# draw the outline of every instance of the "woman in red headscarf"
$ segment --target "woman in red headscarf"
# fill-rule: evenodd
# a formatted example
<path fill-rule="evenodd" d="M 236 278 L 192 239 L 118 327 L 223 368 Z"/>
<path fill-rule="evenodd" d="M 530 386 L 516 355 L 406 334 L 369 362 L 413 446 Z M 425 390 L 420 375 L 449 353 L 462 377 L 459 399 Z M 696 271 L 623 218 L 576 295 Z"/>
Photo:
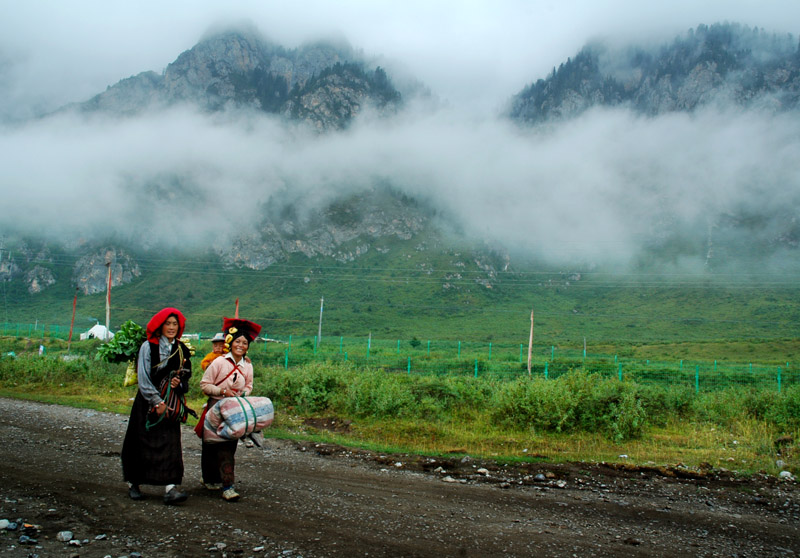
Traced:
<path fill-rule="evenodd" d="M 182 482 L 184 469 L 182 453 L 180 424 L 185 418 L 185 409 L 179 407 L 184 403 L 183 395 L 188 391 L 191 366 L 189 349 L 179 340 L 185 328 L 185 316 L 176 308 L 163 308 L 149 321 L 146 328 L 147 340 L 142 343 L 137 357 L 138 391 L 132 407 L 121 455 L 124 479 L 129 485 L 129 496 L 136 501 L 145 498 L 140 489 L 141 484 L 165 486 L 164 503 L 176 504 L 187 500 L 187 494 L 176 487 Z"/>
<path fill-rule="evenodd" d="M 225 355 L 213 360 L 206 370 L 200 384 L 202 391 L 209 396 L 206 408 L 209 409 L 222 398 L 250 394 L 253 388 L 253 366 L 245 357 L 250 343 L 254 341 L 262 327 L 252 321 L 236 318 L 223 318 L 223 333 L 225 337 Z M 201 466 L 204 486 L 212 490 L 222 489 L 222 497 L 227 501 L 236 501 L 240 497 L 234 487 L 235 453 L 239 440 L 209 443 L 204 440 L 202 444 Z"/>

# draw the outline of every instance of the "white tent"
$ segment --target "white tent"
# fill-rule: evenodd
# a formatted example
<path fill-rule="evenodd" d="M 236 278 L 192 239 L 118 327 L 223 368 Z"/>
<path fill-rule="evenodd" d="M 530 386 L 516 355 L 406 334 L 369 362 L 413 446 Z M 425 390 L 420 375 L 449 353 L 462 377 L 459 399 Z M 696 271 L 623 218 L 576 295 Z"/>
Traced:
<path fill-rule="evenodd" d="M 113 338 L 114 334 L 107 330 L 105 326 L 97 324 L 84 333 L 80 334 L 80 339 L 83 340 L 94 338 L 104 340 Z"/>

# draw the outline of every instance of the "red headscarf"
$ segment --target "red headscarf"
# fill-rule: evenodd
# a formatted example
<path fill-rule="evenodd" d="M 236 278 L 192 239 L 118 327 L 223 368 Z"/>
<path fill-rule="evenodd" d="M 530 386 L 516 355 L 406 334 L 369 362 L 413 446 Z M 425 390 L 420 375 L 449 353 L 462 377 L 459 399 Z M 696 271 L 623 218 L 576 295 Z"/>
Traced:
<path fill-rule="evenodd" d="M 161 333 L 160 329 L 170 315 L 174 315 L 177 317 L 179 326 L 176 338 L 180 338 L 182 336 L 185 326 L 185 317 L 178 309 L 170 307 L 162 309 L 151 318 L 146 327 L 146 334 L 149 341 L 157 343 Z"/>

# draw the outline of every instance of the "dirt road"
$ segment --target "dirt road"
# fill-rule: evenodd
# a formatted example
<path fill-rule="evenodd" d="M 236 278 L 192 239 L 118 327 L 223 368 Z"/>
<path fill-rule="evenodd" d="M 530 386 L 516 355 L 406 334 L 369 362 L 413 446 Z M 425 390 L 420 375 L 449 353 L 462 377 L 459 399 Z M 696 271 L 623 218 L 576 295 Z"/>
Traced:
<path fill-rule="evenodd" d="M 800 501 L 797 483 L 764 476 L 742 480 L 716 472 L 706 473 L 683 470 L 619 468 L 595 464 L 537 465 L 515 468 L 463 458 L 447 460 L 348 451 L 344 448 L 265 439 L 264 447 L 237 450 L 237 485 L 243 500 L 230 504 L 200 486 L 200 443 L 188 426 L 184 430 L 185 488 L 191 496 L 182 506 L 164 506 L 157 487 L 145 487 L 149 499 L 131 502 L 122 481 L 119 454 L 128 416 L 0 399 L 0 444 L 1 450 L 0 521 L 19 522 L 17 529 L 0 531 L 0 557 L 259 557 L 416 556 L 420 557 L 553 556 L 791 556 L 800 554 Z"/>

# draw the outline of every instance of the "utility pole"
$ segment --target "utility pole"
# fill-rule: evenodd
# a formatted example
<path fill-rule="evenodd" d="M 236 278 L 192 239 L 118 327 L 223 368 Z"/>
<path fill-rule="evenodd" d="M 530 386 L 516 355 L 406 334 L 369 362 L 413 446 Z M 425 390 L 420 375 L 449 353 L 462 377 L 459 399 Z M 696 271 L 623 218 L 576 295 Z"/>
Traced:
<path fill-rule="evenodd" d="M 67 353 L 69 354 L 70 350 L 73 332 L 75 318 L 77 299 L 79 288 L 76 288 L 74 297 L 73 301 L 72 316 L 69 333 Z"/>
<path fill-rule="evenodd" d="M 531 316 L 531 324 L 529 341 L 528 354 L 527 368 L 529 376 L 531 376 L 532 352 L 532 347 L 534 327 L 534 311 L 532 307 Z"/>
<path fill-rule="evenodd" d="M 317 342 L 319 346 L 321 343 L 322 321 L 323 310 L 324 302 L 324 297 L 321 298 L 319 322 Z"/>
<path fill-rule="evenodd" d="M 106 264 L 107 270 L 107 286 L 106 309 L 105 325 L 106 329 L 105 336 L 105 341 L 108 342 L 110 338 L 110 305 L 111 279 L 111 261 L 109 255 L 107 255 Z"/>

